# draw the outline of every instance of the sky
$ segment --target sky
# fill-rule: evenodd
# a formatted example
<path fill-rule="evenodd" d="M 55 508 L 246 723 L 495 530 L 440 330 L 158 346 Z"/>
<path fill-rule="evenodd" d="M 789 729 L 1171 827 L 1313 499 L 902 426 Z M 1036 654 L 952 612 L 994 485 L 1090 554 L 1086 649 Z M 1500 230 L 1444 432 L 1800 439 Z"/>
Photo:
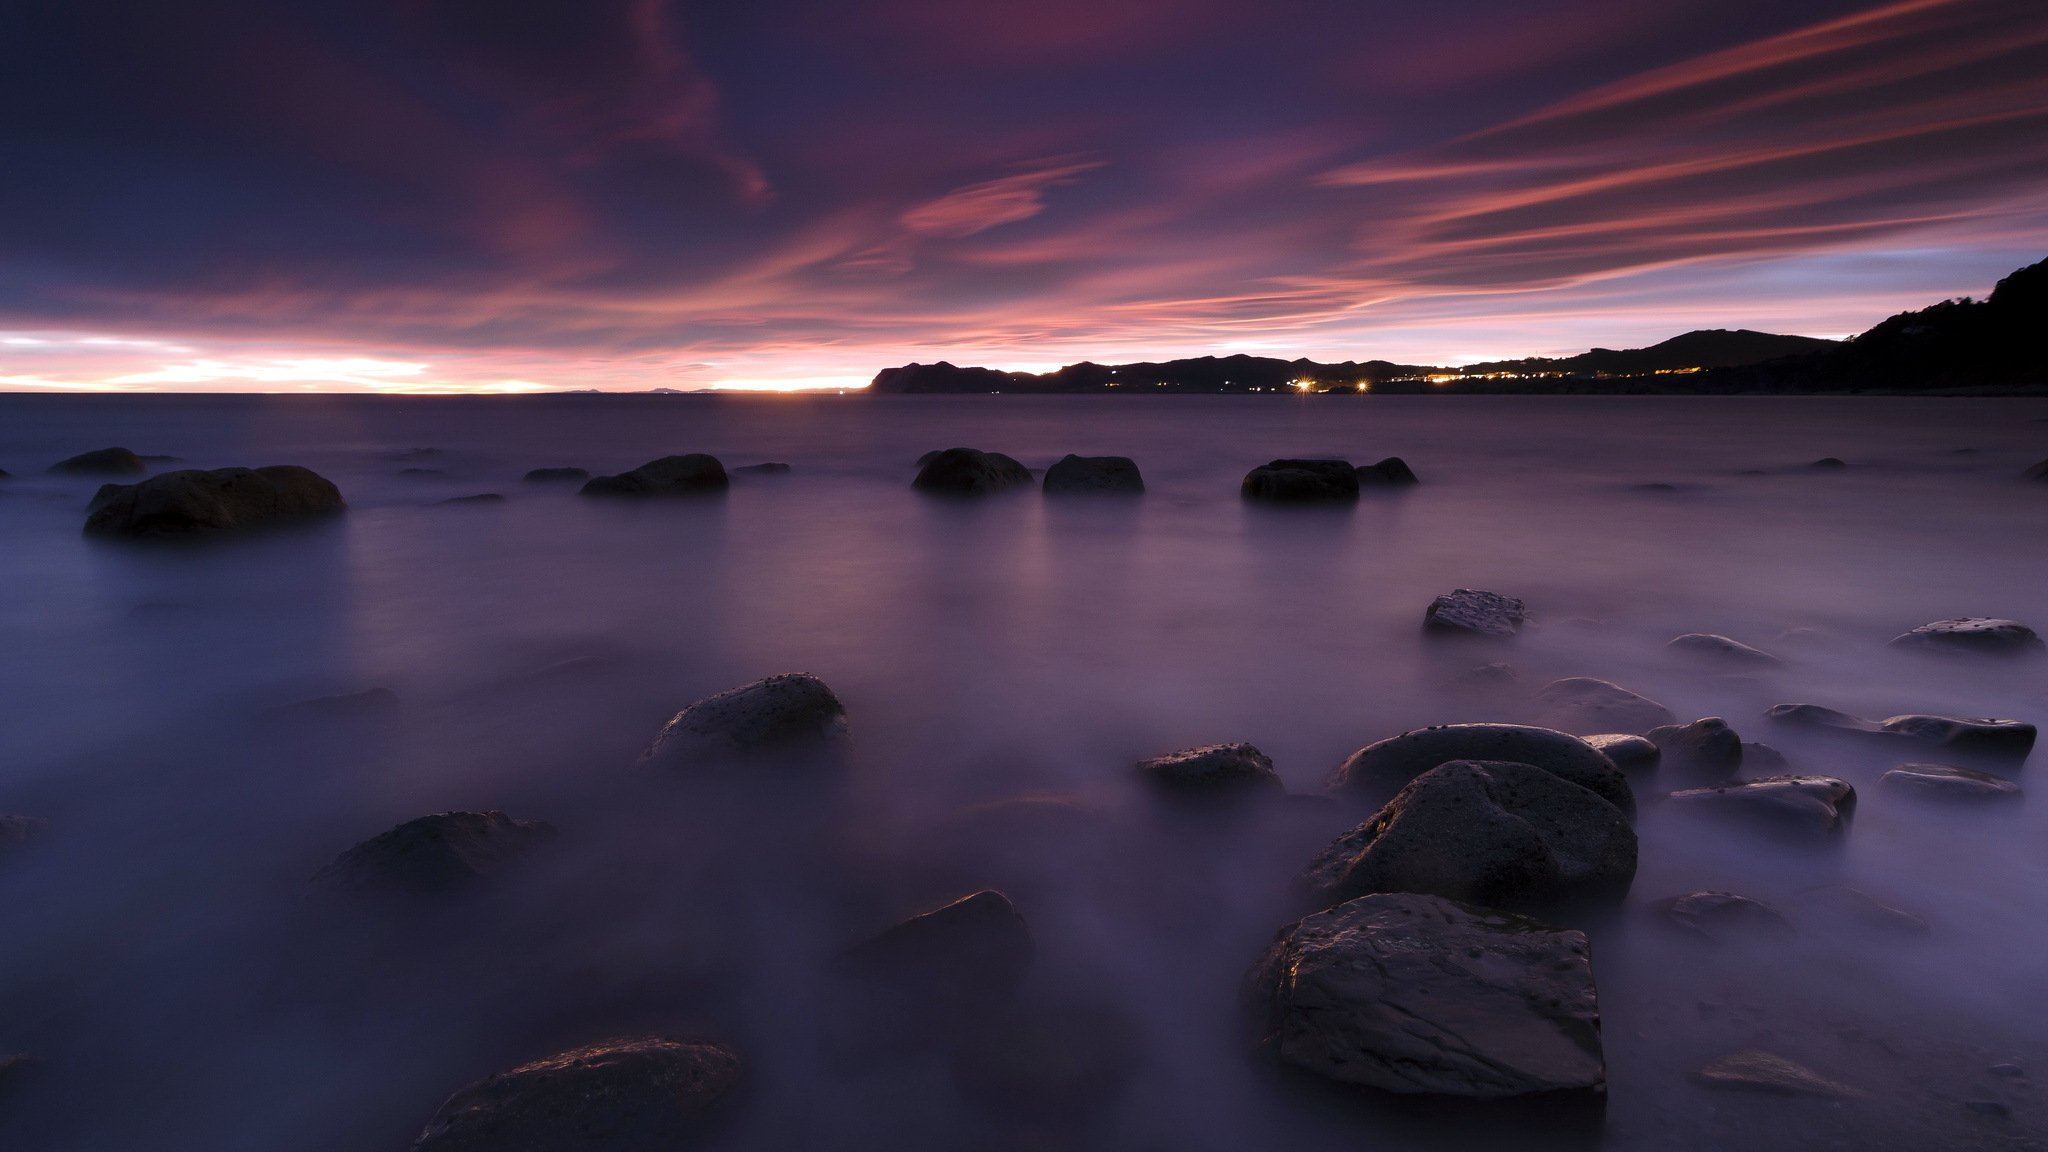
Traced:
<path fill-rule="evenodd" d="M 2000 275 L 2048 256 L 2048 4 L 2040 0 L 842 0 L 9 0 L 0 6 L 0 390 L 496 391 L 861 385 L 882 366 L 941 360 L 1016 369 L 1229 353 L 1440 364 L 1642 345 L 1700 326 L 1847 336 L 1898 310 L 1988 290 Z"/>

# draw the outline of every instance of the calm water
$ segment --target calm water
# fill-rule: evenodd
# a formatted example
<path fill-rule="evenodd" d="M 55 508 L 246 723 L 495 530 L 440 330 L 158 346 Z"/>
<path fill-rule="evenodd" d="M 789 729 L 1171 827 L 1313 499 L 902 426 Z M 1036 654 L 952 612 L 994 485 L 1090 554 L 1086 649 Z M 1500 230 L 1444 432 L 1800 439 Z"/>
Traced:
<path fill-rule="evenodd" d="M 2042 667 L 1928 660 L 1885 648 L 1905 628 L 1950 615 L 2008 615 L 2048 629 L 2048 489 L 2014 478 L 2048 451 L 2048 402 L 2023 400 L 1520 398 L 1074 398 L 145 399 L 0 396 L 0 668 L 0 810 L 49 818 L 43 842 L 0 862 L 0 1052 L 33 1051 L 46 1065 L 0 1092 L 0 1147 L 32 1149 L 355 1150 L 402 1148 L 448 1092 L 477 1076 L 604 1035 L 653 1031 L 727 1040 L 749 1061 L 751 1085 L 722 1146 L 1225 1149 L 1397 1147 L 2032 1147 L 2048 1117 L 2032 1085 L 2048 1076 L 2048 859 L 2041 809 L 1939 809 L 1874 787 L 1882 771 L 1920 756 L 1771 729 L 1769 704 L 1806 700 L 1880 718 L 1907 710 L 2048 720 Z M 1157 818 L 1127 779 L 1134 758 L 1201 742 L 1251 740 L 1304 792 L 1360 744 L 1433 722 L 1532 718 L 1529 705 L 1448 686 L 1458 671 L 1508 660 L 1527 691 L 1566 674 L 1604 677 L 1658 699 L 1686 719 L 1713 714 L 1863 793 L 1853 829 L 1833 848 L 1801 848 L 1683 819 L 1643 798 L 1641 870 L 1628 908 L 1591 929 L 1612 1084 L 1605 1122 L 1590 1131 L 1520 1123 L 1503 1132 L 1305 1089 L 1243 1055 L 1236 985 L 1272 931 L 1298 914 L 1287 881 L 1350 817 L 1308 805 L 1250 826 L 1185 828 Z M 895 920 L 986 885 L 1010 892 L 1040 940 L 1030 997 L 1133 1038 L 1113 1100 L 1054 1125 L 1005 1123 L 967 1102 L 940 1059 L 884 1068 L 834 1055 L 822 959 Z M 631 765 L 669 713 L 706 694 L 785 670 L 819 674 L 847 701 L 855 743 L 842 794 L 707 805 Z M 79 535 L 93 481 L 44 475 L 52 460 L 111 443 L 200 465 L 304 463 L 339 483 L 352 508 L 339 522 L 214 546 L 138 549 Z M 337 918 L 301 897 L 307 877 L 341 850 L 402 820 L 452 808 L 501 808 L 563 829 L 548 857 L 501 890 L 428 918 Z M 1005 451 L 1038 468 L 1068 451 L 1135 456 L 1151 489 L 1140 501 L 925 500 L 907 487 L 920 453 L 958 444 Z M 518 479 L 537 465 L 616 471 L 684 450 L 795 465 L 789 477 L 740 477 L 725 500 L 617 506 Z M 1276 455 L 1405 456 L 1425 484 L 1342 512 L 1278 513 L 1238 501 L 1243 471 Z M 1801 928 L 1791 943 L 1712 948 L 1660 929 L 1647 905 L 1698 888 L 1728 888 L 1772 902 Z M 1707 1091 L 1688 1078 L 1703 1059 L 1761 1045 L 1863 1089 L 1844 1102 Z M 1417 625 L 1430 597 L 1461 586 L 1526 598 L 1533 625 L 1498 649 L 1426 642 Z M 1737 677 L 1665 653 L 1665 640 L 1718 631 L 1783 654 L 1784 669 Z M 1926 918 L 1931 937 L 1899 937 L 1829 917 L 1821 887 L 1845 882 Z M 400 706 L 377 717 L 277 716 L 279 705 L 377 686 Z M 436 506 L 437 500 L 489 490 L 503 505 Z"/>

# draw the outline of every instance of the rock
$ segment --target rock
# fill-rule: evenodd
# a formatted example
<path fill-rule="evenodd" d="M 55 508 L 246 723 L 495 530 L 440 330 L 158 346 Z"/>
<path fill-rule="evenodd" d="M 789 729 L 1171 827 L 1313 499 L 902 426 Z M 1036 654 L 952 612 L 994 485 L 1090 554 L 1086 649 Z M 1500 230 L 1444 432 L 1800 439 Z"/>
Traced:
<path fill-rule="evenodd" d="M 1453 678 L 1449 686 L 1456 689 L 1486 691 L 1500 691 L 1511 687 L 1520 681 L 1519 674 L 1513 666 L 1504 662 L 1493 662 L 1466 670 Z"/>
<path fill-rule="evenodd" d="M 1789 773 L 1789 762 L 1784 755 L 1771 746 L 1755 742 L 1743 742 L 1741 746 L 1742 754 L 1742 764 L 1754 772 L 1783 775 Z"/>
<path fill-rule="evenodd" d="M 1069 1128 L 1092 1118 L 1126 1093 L 1138 1070 L 1142 1054 L 1138 1025 L 1127 1011 L 1109 1001 L 1020 1005 L 965 1035 L 950 1063 L 951 1079 L 963 1099 L 978 1112 L 994 1120 L 1034 1130 Z"/>
<path fill-rule="evenodd" d="M 1799 1095 L 1844 1099 L 1863 1095 L 1855 1089 L 1825 1077 L 1784 1057 L 1765 1051 L 1752 1049 L 1736 1052 L 1710 1062 L 1695 1072 L 1701 1082 L 1713 1087 L 1748 1090 L 1781 1095 Z"/>
<path fill-rule="evenodd" d="M 2035 725 L 2014 720 L 1981 718 L 1958 718 L 1913 714 L 1888 718 L 1880 726 L 1882 731 L 1926 743 L 1972 752 L 2023 759 L 2031 752 L 2037 737 Z"/>
<path fill-rule="evenodd" d="M 319 892 L 346 894 L 400 893 L 429 897 L 455 891 L 502 873 L 517 859 L 555 834 L 553 826 L 541 822 L 516 820 L 499 811 L 456 812 L 425 816 L 400 825 L 346 851 L 313 877 L 312 888 Z"/>
<path fill-rule="evenodd" d="M 755 475 L 782 475 L 789 474 L 794 470 L 790 464 L 783 462 L 764 462 L 733 468 L 731 472 Z"/>
<path fill-rule="evenodd" d="M 2018 784 L 1988 773 L 1948 765 L 1912 763 L 1887 771 L 1880 779 L 1880 784 L 1894 790 L 1914 793 L 1932 798 L 1972 801 L 1991 800 L 2019 800 L 2023 794 Z"/>
<path fill-rule="evenodd" d="M 1925 937 L 1932 934 L 1932 929 L 1925 919 L 1912 913 L 1890 905 L 1863 891 L 1846 885 L 1827 885 L 1807 891 L 1804 896 L 1815 912 L 1861 927 L 1900 936 Z"/>
<path fill-rule="evenodd" d="M 503 494 L 494 492 L 486 492 L 442 499 L 436 503 L 443 505 L 493 504 L 506 502 L 507 498 Z"/>
<path fill-rule="evenodd" d="M 1836 470 L 1845 469 L 1849 466 L 1843 459 L 1832 457 L 1824 457 L 1811 462 L 1807 467 L 1819 470 Z"/>
<path fill-rule="evenodd" d="M 35 817 L 0 814 L 0 853 L 25 845 L 42 836 L 47 828 L 47 820 Z"/>
<path fill-rule="evenodd" d="M 1398 892 L 1424 893 L 1491 906 L 1526 909 L 1582 897 L 1615 897 L 1626 891 L 1637 867 L 1637 839 L 1626 814 L 1593 792 L 1538 767 L 1518 763 L 1460 760 L 1441 765 L 1417 777 L 1370 819 L 1334 841 L 1310 865 L 1304 880 L 1319 900 L 1328 905 L 1371 893 Z"/>
<path fill-rule="evenodd" d="M 1878 724 L 1835 709 L 1807 703 L 1787 703 L 1773 706 L 1764 712 L 1767 719 L 1793 726 L 1830 729 L 1870 734 L 1881 734 L 1884 730 Z"/>
<path fill-rule="evenodd" d="M 2043 460 L 2027 469 L 2023 474 L 2023 479 L 2036 480 L 2048 480 L 2048 460 Z"/>
<path fill-rule="evenodd" d="M 1330 779 L 1330 790 L 1376 805 L 1384 804 L 1415 778 L 1439 765 L 1457 760 L 1504 761 L 1536 766 L 1595 793 L 1628 816 L 1635 812 L 1634 796 L 1625 778 L 1609 759 L 1582 739 L 1560 732 L 1531 726 L 1500 724 L 1464 724 L 1438 726 L 1407 732 L 1357 750 L 1338 767 Z"/>
<path fill-rule="evenodd" d="M 1698 891 L 1660 901 L 1657 906 L 1666 920 L 1678 928 L 1715 943 L 1748 938 L 1784 939 L 1795 934 L 1792 925 L 1782 915 L 1762 903 L 1733 893 L 1714 891 Z"/>
<path fill-rule="evenodd" d="M 2011 1114 L 2011 1108 L 2001 1101 L 1986 1099 L 1976 1099 L 1964 1102 L 1964 1107 L 1975 1113 L 2000 1118 L 2009 1118 Z"/>
<path fill-rule="evenodd" d="M 967 448 L 951 448 L 921 459 L 919 472 L 912 485 L 915 489 L 931 493 L 965 495 L 981 495 L 1029 485 L 1034 481 L 1031 473 L 1010 456 Z"/>
<path fill-rule="evenodd" d="M 361 691 L 299 700 L 267 710 L 266 716 L 281 721 L 311 721 L 356 719 L 390 714 L 399 708 L 399 699 L 391 690 L 380 686 Z"/>
<path fill-rule="evenodd" d="M 844 706 L 823 682 L 804 673 L 774 676 L 697 701 L 676 714 L 659 733 L 641 759 L 664 767 L 682 767 L 735 755 L 748 756 L 828 746 L 845 735 L 846 717 Z"/>
<path fill-rule="evenodd" d="M 1177 792 L 1209 794 L 1260 790 L 1278 792 L 1285 788 L 1275 771 L 1271 759 L 1249 743 L 1224 743 L 1177 751 L 1140 761 L 1136 766 L 1139 773 L 1152 784 Z"/>
<path fill-rule="evenodd" d="M 441 469 L 426 467 L 408 467 L 398 470 L 397 475 L 415 478 L 436 478 L 443 477 L 447 474 Z"/>
<path fill-rule="evenodd" d="M 715 1105 L 739 1084 L 742 1064 L 734 1054 L 719 1046 L 645 1037 L 612 1040 L 562 1053 L 471 1084 L 447 1099 L 412 1146 L 414 1152 L 663 1152 L 693 1146 Z"/>
<path fill-rule="evenodd" d="M 30 1053 L 12 1053 L 0 1052 L 0 1096 L 4 1094 L 13 1087 L 14 1083 L 40 1068 L 43 1062 Z"/>
<path fill-rule="evenodd" d="M 1662 753 L 1660 747 L 1648 737 L 1629 734 L 1609 733 L 1584 736 L 1585 742 L 1597 750 L 1625 773 L 1654 771 L 1659 765 Z"/>
<path fill-rule="evenodd" d="M 1526 607 L 1523 600 L 1487 591 L 1472 589 L 1457 589 L 1450 593 L 1436 597 L 1425 611 L 1424 627 L 1427 631 L 1507 638 L 1516 635 L 1525 619 Z"/>
<path fill-rule="evenodd" d="M 1716 660 L 1724 663 L 1758 666 L 1779 666 L 1784 662 L 1777 656 L 1718 634 L 1692 633 L 1678 636 L 1667 644 L 1667 648 Z"/>
<path fill-rule="evenodd" d="M 98 475 L 111 475 L 138 474 L 147 470 L 147 464 L 139 455 L 125 448 L 114 447 L 86 452 L 58 462 L 50 466 L 49 471 L 59 473 Z"/>
<path fill-rule="evenodd" d="M 1005 894 L 984 889 L 932 911 L 907 919 L 841 954 L 842 971 L 863 980 L 895 985 L 958 1008 L 962 1002 L 991 1002 L 1012 996 L 1023 981 L 1035 953 L 1034 941 L 1025 920 Z"/>
<path fill-rule="evenodd" d="M 1048 494 L 1099 493 L 1142 493 L 1145 489 L 1142 477 L 1134 461 L 1127 457 L 1117 456 L 1085 457 L 1069 454 L 1046 470 L 1042 490 Z"/>
<path fill-rule="evenodd" d="M 1355 470 L 1357 479 L 1361 487 L 1403 487 L 1419 484 L 1419 478 L 1401 457 L 1388 457 L 1373 464 L 1359 467 Z"/>
<path fill-rule="evenodd" d="M 1274 502 L 1295 503 L 1340 502 L 1356 500 L 1359 494 L 1358 471 L 1346 461 L 1322 459 L 1279 459 L 1255 468 L 1246 475 L 1241 485 L 1241 495 L 1248 499 Z"/>
<path fill-rule="evenodd" d="M 438 458 L 443 455 L 441 449 L 433 447 L 415 447 L 417 448 L 391 450 L 380 454 L 383 459 L 400 462 L 405 461 L 432 459 Z"/>
<path fill-rule="evenodd" d="M 1844 830 L 1853 811 L 1856 792 L 1847 782 L 1831 777 L 1807 775 L 1766 778 L 1717 787 L 1686 790 L 1672 793 L 1668 799 L 1673 803 L 1710 813 L 1750 819 L 1791 831 L 1828 835 Z"/>
<path fill-rule="evenodd" d="M 1574 733 L 1646 732 L 1654 728 L 1675 724 L 1676 716 L 1661 704 L 1607 681 L 1586 677 L 1569 677 L 1552 682 L 1537 693 L 1536 699 L 1546 706 L 1542 721 L 1547 726 Z"/>
<path fill-rule="evenodd" d="M 1683 725 L 1667 725 L 1652 729 L 1646 736 L 1660 748 L 1666 763 L 1692 774 L 1717 780 L 1732 778 L 1743 763 L 1743 745 L 1738 734 L 1719 717 L 1708 717 Z"/>
<path fill-rule="evenodd" d="M 1893 646 L 1951 654 L 2024 655 L 2038 653 L 2048 647 L 2034 630 L 2016 621 L 1996 618 L 1959 618 L 1932 622 L 1915 628 L 1897 637 L 1891 642 Z"/>
<path fill-rule="evenodd" d="M 1585 935 L 1423 894 L 1370 895 L 1310 916 L 1282 930 L 1248 978 L 1248 997 L 1261 1019 L 1261 1047 L 1282 1063 L 1332 1080 L 1394 1092 L 1489 1098 L 1604 1089 L 1605 1073 L 1596 993 Z"/>
<path fill-rule="evenodd" d="M 729 479 L 720 461 L 708 454 L 693 453 L 659 458 L 628 472 L 609 476 L 594 476 L 583 485 L 579 494 L 584 496 L 633 498 L 708 495 L 726 492 L 729 486 Z"/>
<path fill-rule="evenodd" d="M 578 467 L 564 466 L 535 468 L 525 473 L 523 480 L 530 482 L 553 482 L 586 480 L 591 476 L 587 469 Z"/>
<path fill-rule="evenodd" d="M 2025 1071 L 2022 1066 L 2012 1063 L 2000 1063 L 1988 1067 L 1987 1071 L 1992 1075 L 2004 1078 L 2017 1078 L 2024 1077 Z"/>
<path fill-rule="evenodd" d="M 294 466 L 272 466 L 254 469 L 242 468 L 172 471 L 129 485 L 105 484 L 93 499 L 84 527 L 88 534 L 130 537 L 186 536 L 243 530 L 337 513 L 346 507 L 336 486 L 306 468 Z"/>

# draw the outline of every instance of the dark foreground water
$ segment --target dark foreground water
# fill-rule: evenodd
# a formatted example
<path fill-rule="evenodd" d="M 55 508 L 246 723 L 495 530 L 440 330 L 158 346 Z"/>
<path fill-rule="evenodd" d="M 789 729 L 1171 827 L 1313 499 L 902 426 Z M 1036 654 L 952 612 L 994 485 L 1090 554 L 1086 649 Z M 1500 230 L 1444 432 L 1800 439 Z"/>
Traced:
<path fill-rule="evenodd" d="M 1805 700 L 1877 717 L 1912 711 L 2048 720 L 2041 666 L 1917 658 L 1884 645 L 1911 625 L 1964 614 L 2048 621 L 2048 487 L 2015 478 L 2048 451 L 2048 401 L 1871 399 L 1155 398 L 126 399 L 0 396 L 0 639 L 0 811 L 47 817 L 45 838 L 0 860 L 0 1052 L 34 1052 L 44 1064 L 0 1084 L 0 1148 L 354 1152 L 402 1148 L 448 1092 L 480 1075 L 607 1035 L 654 1032 L 727 1041 L 747 1060 L 749 1082 L 721 1148 L 2034 1148 L 2048 1119 L 2035 1085 L 2048 1077 L 2048 852 L 2041 806 L 1942 808 L 1875 787 L 1882 771 L 1923 755 L 1771 729 L 1765 707 Z M 1237 983 L 1275 929 L 1300 914 L 1288 880 L 1323 842 L 1357 818 L 1298 806 L 1283 817 L 1192 826 L 1158 814 L 1128 778 L 1136 757 L 1210 741 L 1251 740 L 1304 792 L 1361 744 L 1432 722 L 1531 718 L 1528 703 L 1449 687 L 1458 671 L 1508 660 L 1526 691 L 1564 675 L 1601 676 L 1779 747 L 1797 770 L 1843 775 L 1862 792 L 1853 828 L 1833 846 L 1799 846 L 1681 818 L 1642 780 L 1641 869 L 1627 908 L 1590 922 L 1611 1086 L 1604 1121 L 1478 1120 L 1315 1090 L 1245 1055 Z M 942 1058 L 849 1057 L 824 959 L 895 920 L 988 885 L 1010 892 L 1040 943 L 1027 1001 L 1115 1071 L 1053 1101 L 989 1101 Z M 304 463 L 338 482 L 352 510 L 338 522 L 214 546 L 145 548 L 85 540 L 78 531 L 94 481 L 44 475 L 52 460 L 112 443 L 201 465 Z M 848 704 L 854 748 L 842 782 L 709 800 L 632 763 L 668 714 L 698 697 L 784 670 L 821 675 Z M 415 815 L 497 807 L 562 829 L 543 857 L 495 890 L 438 910 L 337 910 L 302 897 L 308 877 L 343 848 Z M 1135 456 L 1151 488 L 1139 501 L 926 500 L 907 487 L 920 453 L 959 443 L 1005 451 L 1038 468 L 1067 451 Z M 615 471 L 684 450 L 796 466 L 787 478 L 740 478 L 726 499 L 621 506 L 519 481 L 535 465 Z M 1425 483 L 1342 512 L 1285 514 L 1242 505 L 1237 480 L 1268 457 L 1404 455 Z M 1799 926 L 1793 941 L 1714 947 L 1660 927 L 1653 900 L 1710 887 L 1769 901 Z M 1783 1053 L 1860 1090 L 1842 1101 L 1709 1090 L 1689 1076 L 1703 1060 L 1751 1046 Z M 1498 649 L 1430 642 L 1417 625 L 1434 594 L 1467 585 L 1525 597 L 1533 624 Z M 1736 677 L 1665 652 L 1668 638 L 1717 631 L 1783 654 L 1786 668 Z M 1931 935 L 1903 935 L 1837 913 L 1840 883 L 1924 917 Z M 366 717 L 275 710 L 296 701 L 377 687 L 399 707 Z M 483 490 L 508 494 L 504 505 L 436 505 Z"/>

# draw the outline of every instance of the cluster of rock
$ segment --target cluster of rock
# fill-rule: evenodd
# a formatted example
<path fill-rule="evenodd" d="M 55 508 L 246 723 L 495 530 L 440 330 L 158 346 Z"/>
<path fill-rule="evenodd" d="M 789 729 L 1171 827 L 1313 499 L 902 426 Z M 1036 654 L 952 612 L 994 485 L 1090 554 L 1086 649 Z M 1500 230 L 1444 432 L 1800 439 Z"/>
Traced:
<path fill-rule="evenodd" d="M 630 471 L 613 475 L 593 476 L 583 484 L 579 494 L 586 496 L 636 499 L 641 498 L 676 497 L 719 494 L 727 491 L 730 481 L 722 463 L 715 457 L 700 452 L 659 458 Z"/>
<path fill-rule="evenodd" d="M 1400 457 L 1389 457 L 1374 464 L 1356 467 L 1342 459 L 1278 459 L 1252 469 L 1241 482 L 1241 493 L 1247 499 L 1283 503 L 1320 503 L 1354 501 L 1359 498 L 1362 489 L 1376 487 L 1403 487 L 1419 483 L 1419 478 Z"/>

